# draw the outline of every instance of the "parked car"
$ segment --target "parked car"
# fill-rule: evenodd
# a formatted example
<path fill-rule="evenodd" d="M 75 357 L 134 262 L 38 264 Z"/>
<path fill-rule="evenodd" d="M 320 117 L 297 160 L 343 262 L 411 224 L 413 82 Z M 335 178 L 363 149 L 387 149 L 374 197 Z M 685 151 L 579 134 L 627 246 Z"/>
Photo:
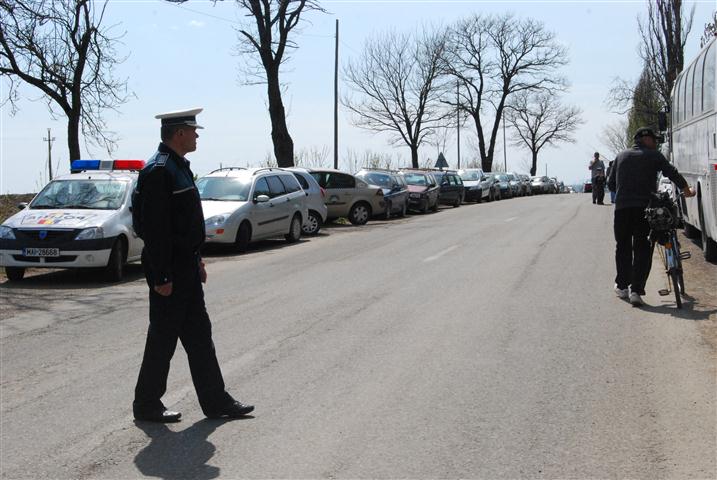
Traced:
<path fill-rule="evenodd" d="M 461 178 L 456 171 L 448 170 L 442 170 L 438 171 L 434 171 L 433 174 L 439 185 L 439 203 L 455 207 L 459 207 L 463 202 L 465 193 L 464 192 L 464 186 Z"/>
<path fill-rule="evenodd" d="M 328 209 L 325 203 L 326 192 L 305 169 L 292 167 L 287 169 L 294 175 L 299 182 L 302 188 L 307 194 L 306 202 L 308 211 L 307 216 L 302 226 L 302 232 L 306 235 L 314 235 L 318 234 L 323 224 L 327 219 L 328 213 Z"/>
<path fill-rule="evenodd" d="M 240 252 L 245 251 L 250 243 L 260 240 L 283 236 L 290 244 L 297 241 L 301 238 L 303 221 L 308 218 L 307 197 L 296 177 L 290 171 L 274 168 L 254 168 L 248 169 L 233 167 L 216 170 L 198 179 L 196 183 L 201 198 L 205 221 L 207 243 L 226 244 L 232 245 Z"/>
<path fill-rule="evenodd" d="M 500 192 L 500 199 L 513 198 L 513 189 L 510 185 L 508 176 L 504 173 L 493 173 L 493 177 L 494 177 L 498 185 Z"/>
<path fill-rule="evenodd" d="M 531 180 L 530 176 L 526 174 L 518 174 L 519 179 L 520 179 L 524 194 L 529 196 L 533 195 Z"/>
<path fill-rule="evenodd" d="M 531 186 L 533 193 L 537 193 L 544 194 L 551 192 L 551 186 L 549 178 L 546 176 L 534 176 L 531 180 Z"/>
<path fill-rule="evenodd" d="M 22 210 L 9 218 L 0 227 L 0 266 L 4 266 L 9 281 L 20 281 L 24 276 L 26 268 L 77 268 L 102 267 L 108 281 L 119 281 L 122 277 L 126 263 L 140 260 L 143 243 L 132 228 L 131 207 L 131 194 L 135 187 L 139 171 L 145 165 L 143 160 L 75 160 L 70 167 L 74 173 L 56 178 L 45 186 L 28 205 L 20 204 Z"/>
<path fill-rule="evenodd" d="M 429 208 L 434 211 L 438 211 L 439 195 L 439 186 L 432 172 L 428 170 L 412 169 L 401 169 L 401 174 L 403 175 L 409 191 L 409 209 L 415 210 L 426 213 Z"/>
<path fill-rule="evenodd" d="M 393 171 L 383 169 L 369 168 L 365 168 L 356 173 L 356 177 L 361 179 L 370 185 L 381 188 L 383 192 L 384 201 L 386 206 L 383 214 L 387 219 L 393 214 L 397 214 L 402 217 L 406 215 L 408 208 L 408 201 L 409 193 L 407 185 L 403 176 Z"/>
<path fill-rule="evenodd" d="M 584 182 L 583 191 L 585 193 L 591 193 L 592 191 L 592 184 L 591 180 L 588 180 Z"/>
<path fill-rule="evenodd" d="M 333 219 L 345 216 L 353 225 L 364 225 L 375 214 L 379 214 L 385 211 L 386 206 L 382 188 L 372 186 L 350 174 L 332 169 L 325 169 L 307 168 L 306 171 L 310 173 L 322 188 L 326 189 L 326 197 L 325 202 L 328 208 L 328 218 Z"/>
<path fill-rule="evenodd" d="M 494 182 L 490 181 L 481 169 L 477 168 L 459 169 L 458 173 L 463 181 L 464 187 L 464 198 L 467 202 L 471 201 L 480 202 L 484 200 L 488 201 L 493 200 L 495 188 L 491 188 Z"/>
<path fill-rule="evenodd" d="M 501 196 L 500 187 L 498 180 L 494 174 L 490 173 L 484 173 L 486 187 L 489 191 L 488 201 L 501 200 Z"/>
<path fill-rule="evenodd" d="M 560 193 L 560 189 L 559 182 L 557 178 L 558 177 L 549 177 L 550 182 L 552 186 L 552 192 L 550 193 Z"/>
<path fill-rule="evenodd" d="M 510 188 L 511 188 L 512 196 L 516 197 L 524 195 L 522 183 L 517 174 L 511 172 L 507 172 L 506 175 L 507 176 Z"/>

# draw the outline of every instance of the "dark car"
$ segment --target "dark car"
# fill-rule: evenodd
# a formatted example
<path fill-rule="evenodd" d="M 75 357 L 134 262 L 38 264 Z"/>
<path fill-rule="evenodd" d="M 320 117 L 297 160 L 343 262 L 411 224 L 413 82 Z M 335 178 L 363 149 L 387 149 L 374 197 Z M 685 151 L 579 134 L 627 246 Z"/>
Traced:
<path fill-rule="evenodd" d="M 511 187 L 513 197 L 524 196 L 524 191 L 521 179 L 518 176 L 518 175 L 512 172 L 507 172 L 506 175 L 508 178 L 510 187 Z"/>
<path fill-rule="evenodd" d="M 409 209 L 419 211 L 425 214 L 430 207 L 434 211 L 438 211 L 439 193 L 439 186 L 432 172 L 427 170 L 413 169 L 402 169 L 401 173 L 407 185 L 409 193 Z"/>
<path fill-rule="evenodd" d="M 451 205 L 454 207 L 459 207 L 463 202 L 465 196 L 463 181 L 456 171 L 444 170 L 439 171 L 434 171 L 433 174 L 437 181 L 440 188 L 439 199 L 439 203 L 446 205 Z"/>
<path fill-rule="evenodd" d="M 533 194 L 531 182 L 531 178 L 529 175 L 525 174 L 518 174 L 518 176 L 521 181 L 523 188 L 524 195 L 532 196 Z"/>
<path fill-rule="evenodd" d="M 584 184 L 583 192 L 586 193 L 591 193 L 592 191 L 592 184 L 591 180 L 587 180 Z"/>
<path fill-rule="evenodd" d="M 513 197 L 513 189 L 510 185 L 508 176 L 504 173 L 494 173 L 493 175 L 499 187 L 500 192 L 500 196 L 502 199 L 509 198 Z"/>
<path fill-rule="evenodd" d="M 488 190 L 488 201 L 501 200 L 501 196 L 500 187 L 499 183 L 495 175 L 491 173 L 484 173 L 484 181 L 485 186 L 483 188 Z"/>
<path fill-rule="evenodd" d="M 365 168 L 354 175 L 370 185 L 379 187 L 383 190 L 383 194 L 386 207 L 384 214 L 387 219 L 393 214 L 397 214 L 402 217 L 405 216 L 408 209 L 409 191 L 403 175 L 393 171 L 383 169 Z"/>

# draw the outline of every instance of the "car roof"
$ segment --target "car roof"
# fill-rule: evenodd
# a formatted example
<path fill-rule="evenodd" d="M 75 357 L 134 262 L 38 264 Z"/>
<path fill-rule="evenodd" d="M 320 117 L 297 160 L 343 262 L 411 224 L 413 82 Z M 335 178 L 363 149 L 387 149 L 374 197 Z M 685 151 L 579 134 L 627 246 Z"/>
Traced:
<path fill-rule="evenodd" d="M 254 167 L 250 168 L 240 167 L 225 167 L 211 171 L 202 177 L 251 177 L 260 176 L 271 173 L 274 174 L 291 174 L 291 172 L 277 167 Z"/>

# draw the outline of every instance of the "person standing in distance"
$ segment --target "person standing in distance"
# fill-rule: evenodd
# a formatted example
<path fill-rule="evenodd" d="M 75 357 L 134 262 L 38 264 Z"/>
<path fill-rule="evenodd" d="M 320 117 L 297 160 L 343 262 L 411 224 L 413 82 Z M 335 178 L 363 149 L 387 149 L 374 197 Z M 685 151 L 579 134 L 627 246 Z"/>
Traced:
<path fill-rule="evenodd" d="M 175 422 L 180 420 L 181 413 L 167 410 L 160 399 L 165 393 L 171 358 L 176 348 L 177 340 L 181 340 L 187 354 L 192 379 L 202 411 L 209 418 L 237 418 L 250 413 L 255 407 L 236 401 L 226 390 L 212 339 L 211 324 L 205 305 L 202 283 L 206 283 L 207 275 L 199 250 L 205 240 L 205 226 L 201 203 L 189 162 L 183 156 L 196 150 L 198 135 L 195 130 L 202 128 L 196 121 L 196 117 L 202 108 L 166 113 L 154 117 L 161 120 L 161 142 L 156 152 L 139 175 L 136 189 L 133 194 L 133 222 L 136 233 L 143 239 L 142 265 L 149 288 L 149 325 L 143 359 L 136 386 L 133 411 L 136 421 Z"/>
<path fill-rule="evenodd" d="M 690 197 L 695 195 L 684 178 L 657 149 L 657 137 L 652 129 L 644 127 L 638 129 L 634 136 L 635 144 L 629 149 L 622 152 L 617 156 L 611 169 L 608 184 L 609 189 L 615 192 L 614 234 L 616 242 L 615 262 L 617 272 L 614 289 L 619 298 L 628 298 L 633 307 L 643 305 L 641 296 L 645 294 L 644 288 L 651 268 L 652 250 L 649 238 L 650 227 L 645 217 L 645 209 L 649 204 L 651 197 L 657 190 L 658 171 L 667 177 L 683 190 L 685 196 Z"/>
<path fill-rule="evenodd" d="M 593 204 L 603 205 L 605 181 L 605 166 L 602 160 L 601 161 L 599 152 L 595 152 L 594 157 L 591 161 L 588 168 L 591 170 L 592 196 L 592 200 Z"/>

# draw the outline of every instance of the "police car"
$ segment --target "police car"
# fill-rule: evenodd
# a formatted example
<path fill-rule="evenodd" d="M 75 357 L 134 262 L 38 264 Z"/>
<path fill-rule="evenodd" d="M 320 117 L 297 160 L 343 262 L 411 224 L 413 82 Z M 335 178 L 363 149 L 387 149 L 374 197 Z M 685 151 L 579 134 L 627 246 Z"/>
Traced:
<path fill-rule="evenodd" d="M 5 221 L 0 227 L 0 266 L 4 267 L 9 280 L 18 281 L 22 279 L 26 268 L 73 268 L 100 267 L 105 269 L 106 279 L 110 281 L 121 280 L 126 262 L 139 261 L 143 244 L 132 228 L 131 197 L 138 175 L 145 162 L 141 160 L 76 160 L 71 163 L 71 174 L 59 177 L 46 185 L 25 208 Z"/>

